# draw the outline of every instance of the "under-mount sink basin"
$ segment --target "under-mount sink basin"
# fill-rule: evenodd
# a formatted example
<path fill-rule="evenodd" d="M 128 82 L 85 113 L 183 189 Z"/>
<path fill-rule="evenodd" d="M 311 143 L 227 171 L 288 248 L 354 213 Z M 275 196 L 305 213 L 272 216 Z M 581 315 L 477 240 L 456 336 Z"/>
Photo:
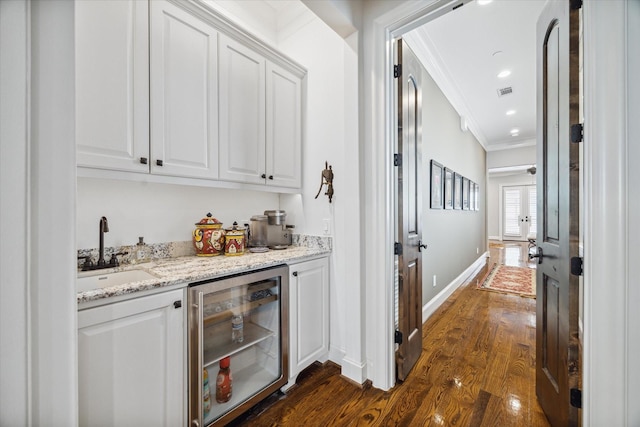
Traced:
<path fill-rule="evenodd" d="M 77 292 L 82 292 L 95 289 L 112 287 L 128 283 L 152 279 L 157 279 L 157 277 L 143 270 L 137 269 L 125 271 L 108 273 L 102 273 L 94 271 L 81 274 L 76 280 Z"/>

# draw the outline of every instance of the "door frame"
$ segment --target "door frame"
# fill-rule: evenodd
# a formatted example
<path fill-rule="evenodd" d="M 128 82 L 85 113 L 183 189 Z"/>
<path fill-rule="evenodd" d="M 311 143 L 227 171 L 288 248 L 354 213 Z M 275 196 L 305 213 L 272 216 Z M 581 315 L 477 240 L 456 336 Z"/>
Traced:
<path fill-rule="evenodd" d="M 630 273 L 639 273 L 636 266 L 632 272 L 627 254 L 638 254 L 639 250 L 628 244 L 628 230 L 635 229 L 626 220 L 628 196 L 639 197 L 629 191 L 630 169 L 619 167 L 640 160 L 640 153 L 627 151 L 633 136 L 640 137 L 639 126 L 627 118 L 629 111 L 637 111 L 640 103 L 640 92 L 637 83 L 626 79 L 630 71 L 637 70 L 638 56 L 627 44 L 640 20 L 637 16 L 627 16 L 627 10 L 633 2 L 628 0 L 611 7 L 592 0 L 583 3 L 584 55 L 585 136 L 584 148 L 584 262 L 583 425 L 614 424 L 624 425 L 625 420 L 638 420 L 640 409 L 632 407 L 632 390 L 640 386 L 640 368 L 630 362 L 640 356 L 640 340 L 629 326 L 638 323 L 638 315 L 627 308 L 627 296 L 639 297 L 640 290 L 629 286 Z M 364 11 L 366 23 L 363 27 L 362 60 L 362 88 L 366 88 L 361 99 L 362 114 L 361 137 L 365 170 L 374 179 L 363 184 L 365 192 L 365 228 L 378 231 L 371 237 L 364 260 L 367 266 L 364 276 L 367 284 L 367 343 L 368 375 L 375 387 L 387 390 L 394 385 L 393 330 L 393 229 L 379 224 L 395 224 L 393 188 L 392 151 L 393 134 L 392 91 L 393 86 L 391 40 L 443 13 L 441 8 L 452 5 L 452 1 L 437 1 L 430 3 L 405 1 L 393 7 L 377 4 Z M 594 288 L 593 283 L 621 283 L 614 293 L 608 288 Z M 618 223 L 620 212 L 612 212 L 609 206 L 625 206 L 624 222 Z M 608 366 L 607 370 L 597 370 L 596 366 Z M 620 82 L 611 89 L 611 81 Z M 606 331 L 620 331 L 613 335 Z M 612 61 L 601 61 L 602 56 Z"/>

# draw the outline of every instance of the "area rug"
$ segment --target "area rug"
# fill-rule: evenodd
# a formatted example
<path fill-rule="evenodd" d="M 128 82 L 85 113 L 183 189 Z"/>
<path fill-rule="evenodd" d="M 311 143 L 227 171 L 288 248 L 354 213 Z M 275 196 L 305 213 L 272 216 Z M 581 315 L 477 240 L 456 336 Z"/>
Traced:
<path fill-rule="evenodd" d="M 517 294 L 526 297 L 535 298 L 536 290 L 536 278 L 535 274 L 536 270 L 534 269 L 493 264 L 488 274 L 478 285 L 478 289 Z"/>

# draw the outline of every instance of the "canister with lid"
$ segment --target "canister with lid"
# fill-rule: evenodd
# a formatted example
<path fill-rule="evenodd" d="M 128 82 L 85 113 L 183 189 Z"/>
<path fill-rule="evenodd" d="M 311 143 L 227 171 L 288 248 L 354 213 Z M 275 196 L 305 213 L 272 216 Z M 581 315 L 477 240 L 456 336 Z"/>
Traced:
<path fill-rule="evenodd" d="M 225 256 L 236 256 L 244 254 L 245 241 L 245 228 L 238 226 L 237 222 L 234 222 L 232 227 L 226 229 L 225 238 L 225 250 L 224 252 Z"/>
<path fill-rule="evenodd" d="M 196 228 L 193 232 L 193 242 L 197 256 L 216 256 L 224 253 L 225 245 L 225 231 L 222 227 L 223 223 L 213 217 L 211 213 L 208 213 L 204 218 L 195 224 Z"/>

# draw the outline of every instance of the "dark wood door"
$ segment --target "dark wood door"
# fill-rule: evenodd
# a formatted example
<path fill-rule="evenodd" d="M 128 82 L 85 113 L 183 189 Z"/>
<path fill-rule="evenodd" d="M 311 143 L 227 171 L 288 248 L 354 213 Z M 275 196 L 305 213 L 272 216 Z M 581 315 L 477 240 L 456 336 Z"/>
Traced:
<path fill-rule="evenodd" d="M 401 72 L 397 78 L 398 116 L 398 151 L 401 157 L 398 167 L 398 239 L 402 249 L 398 259 L 399 263 L 398 304 L 398 328 L 401 338 L 401 342 L 396 352 L 397 379 L 403 382 L 421 354 L 422 348 L 422 293 L 421 214 L 422 205 L 421 194 L 421 99 L 420 85 L 422 66 L 415 56 L 402 40 L 397 40 L 397 63 Z"/>
<path fill-rule="evenodd" d="M 552 426 L 578 425 L 578 410 L 570 405 L 570 389 L 577 387 L 580 376 L 578 346 L 578 277 L 570 273 L 570 258 L 578 256 L 579 220 L 578 190 L 579 170 L 578 144 L 571 143 L 571 125 L 579 122 L 578 30 L 579 22 L 578 10 L 571 10 L 569 0 L 555 0 L 546 5 L 537 23 L 537 76 L 538 86 L 537 103 L 538 125 L 537 157 L 538 215 L 537 240 L 539 262 L 537 266 L 536 389 L 538 399 Z"/>

